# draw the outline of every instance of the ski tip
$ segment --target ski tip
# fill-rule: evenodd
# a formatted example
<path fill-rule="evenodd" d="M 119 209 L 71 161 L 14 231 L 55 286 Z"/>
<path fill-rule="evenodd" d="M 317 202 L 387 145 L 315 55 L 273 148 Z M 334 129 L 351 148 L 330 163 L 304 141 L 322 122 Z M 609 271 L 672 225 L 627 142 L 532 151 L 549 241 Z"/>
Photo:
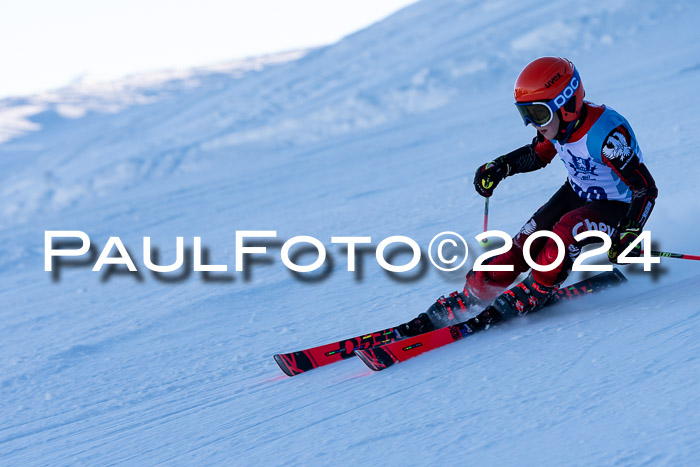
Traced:
<path fill-rule="evenodd" d="M 627 282 L 628 280 L 626 277 L 618 268 L 614 267 L 613 268 L 613 274 L 615 275 L 619 282 Z"/>
<path fill-rule="evenodd" d="M 273 357 L 275 361 L 283 372 L 288 376 L 293 376 L 297 374 L 299 374 L 294 372 L 293 372 L 289 366 L 285 363 L 283 356 L 279 354 L 275 354 Z"/>
<path fill-rule="evenodd" d="M 374 371 L 380 371 L 387 368 L 395 363 L 393 359 L 389 353 L 380 347 L 373 347 L 375 348 L 361 349 L 356 349 L 354 352 L 357 357 L 367 365 L 367 367 Z"/>
<path fill-rule="evenodd" d="M 289 376 L 294 376 L 313 369 L 319 366 L 308 353 L 308 351 L 298 351 L 296 352 L 281 354 L 275 354 L 273 357 L 283 372 Z"/>

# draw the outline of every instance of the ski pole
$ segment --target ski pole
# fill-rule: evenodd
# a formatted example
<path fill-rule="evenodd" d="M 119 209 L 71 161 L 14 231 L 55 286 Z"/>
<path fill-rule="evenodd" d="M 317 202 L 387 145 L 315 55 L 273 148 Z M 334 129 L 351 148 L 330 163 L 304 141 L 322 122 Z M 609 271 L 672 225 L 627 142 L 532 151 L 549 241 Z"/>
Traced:
<path fill-rule="evenodd" d="M 489 203 L 489 197 L 485 197 L 484 216 L 484 221 L 483 230 L 485 233 L 488 229 L 488 225 Z M 489 242 L 488 238 L 486 238 L 482 240 L 482 244 L 487 245 Z"/>
<path fill-rule="evenodd" d="M 656 257 L 665 257 L 691 260 L 700 261 L 700 256 L 669 252 L 657 251 L 651 250 L 651 256 Z"/>

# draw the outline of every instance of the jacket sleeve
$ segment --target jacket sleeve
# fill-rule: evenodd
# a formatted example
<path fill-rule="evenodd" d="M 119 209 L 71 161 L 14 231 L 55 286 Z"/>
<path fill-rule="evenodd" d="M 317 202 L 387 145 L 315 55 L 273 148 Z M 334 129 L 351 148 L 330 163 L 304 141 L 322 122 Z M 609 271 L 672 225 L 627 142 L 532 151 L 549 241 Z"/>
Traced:
<path fill-rule="evenodd" d="M 507 166 L 507 176 L 519 173 L 531 172 L 545 167 L 554 157 L 557 153 L 552 143 L 546 139 L 538 132 L 537 135 L 530 144 L 526 145 L 498 158 L 497 161 Z"/>
<path fill-rule="evenodd" d="M 620 125 L 609 133 L 602 147 L 602 161 L 613 170 L 618 177 L 632 190 L 632 197 L 628 211 L 623 221 L 631 220 L 637 222 L 640 227 L 644 226 L 654 206 L 658 191 L 654 180 L 651 174 L 636 152 L 630 149 L 637 145 L 630 141 L 633 137 L 624 125 Z"/>

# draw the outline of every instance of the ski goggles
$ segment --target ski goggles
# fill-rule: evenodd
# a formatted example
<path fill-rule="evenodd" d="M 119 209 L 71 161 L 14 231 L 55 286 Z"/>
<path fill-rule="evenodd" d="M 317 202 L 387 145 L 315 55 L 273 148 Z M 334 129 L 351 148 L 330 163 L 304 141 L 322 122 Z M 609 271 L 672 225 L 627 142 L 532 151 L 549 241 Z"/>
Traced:
<path fill-rule="evenodd" d="M 536 126 L 543 127 L 550 123 L 553 118 L 553 115 L 556 110 L 552 110 L 548 102 L 532 102 L 530 103 L 516 103 L 516 107 L 526 125 L 530 123 Z"/>
<path fill-rule="evenodd" d="M 556 111 L 566 104 L 571 97 L 575 94 L 580 85 L 580 77 L 578 72 L 574 67 L 574 72 L 571 79 L 565 88 L 553 99 L 547 101 L 529 102 L 521 103 L 516 101 L 515 105 L 523 120 L 525 125 L 532 124 L 539 127 L 545 126 L 550 123 Z"/>

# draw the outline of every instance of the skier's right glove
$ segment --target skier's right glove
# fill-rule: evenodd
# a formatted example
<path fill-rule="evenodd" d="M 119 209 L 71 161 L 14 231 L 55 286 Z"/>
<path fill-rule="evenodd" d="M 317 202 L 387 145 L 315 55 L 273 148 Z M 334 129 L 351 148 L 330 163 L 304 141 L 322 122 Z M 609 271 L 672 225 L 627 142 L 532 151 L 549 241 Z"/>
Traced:
<path fill-rule="evenodd" d="M 480 166 L 476 171 L 474 179 L 474 185 L 477 192 L 484 197 L 490 197 L 496 187 L 504 178 L 508 176 L 509 167 L 503 155 L 493 161 Z"/>

